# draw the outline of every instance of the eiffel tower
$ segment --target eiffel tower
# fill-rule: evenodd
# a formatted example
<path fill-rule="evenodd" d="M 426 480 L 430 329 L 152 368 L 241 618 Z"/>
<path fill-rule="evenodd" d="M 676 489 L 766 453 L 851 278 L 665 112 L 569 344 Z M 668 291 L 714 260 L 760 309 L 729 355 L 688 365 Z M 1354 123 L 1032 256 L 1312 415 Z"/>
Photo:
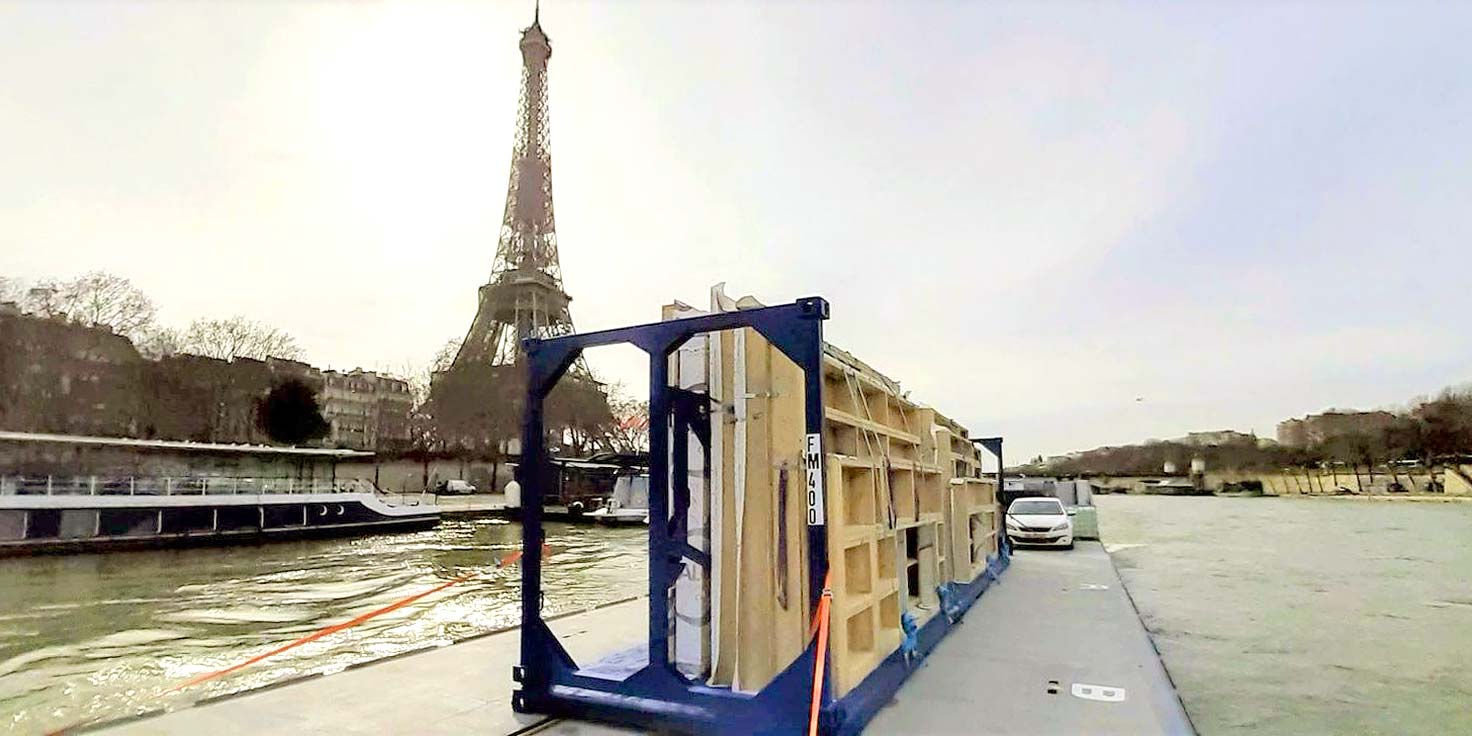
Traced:
<path fill-rule="evenodd" d="M 448 370 L 435 374 L 431 390 L 431 409 L 444 441 L 468 447 L 493 448 L 517 435 L 524 382 L 523 339 L 551 337 L 575 332 L 568 306 L 572 298 L 563 289 L 554 220 L 547 106 L 547 67 L 552 45 L 540 25 L 538 6 L 532 25 L 522 31 L 520 47 L 523 62 L 521 90 L 506 202 L 495 259 L 488 282 L 478 289 L 478 311 Z M 580 357 L 555 390 L 547 418 L 549 428 L 576 428 L 574 436 L 588 438 L 588 430 L 612 419 L 606 395 Z"/>
<path fill-rule="evenodd" d="M 569 310 L 570 297 L 563 290 L 554 220 L 547 106 L 547 65 L 551 55 L 551 43 L 539 23 L 539 6 L 532 25 L 522 32 L 520 47 L 523 63 L 521 92 L 507 195 L 497 251 L 489 281 L 479 289 L 479 307 L 474 320 L 453 362 L 456 368 L 478 365 L 507 366 L 516 364 L 522 356 L 522 339 L 529 337 L 548 337 L 573 333 L 574 329 Z M 574 375 L 589 377 L 585 365 L 578 365 Z"/>

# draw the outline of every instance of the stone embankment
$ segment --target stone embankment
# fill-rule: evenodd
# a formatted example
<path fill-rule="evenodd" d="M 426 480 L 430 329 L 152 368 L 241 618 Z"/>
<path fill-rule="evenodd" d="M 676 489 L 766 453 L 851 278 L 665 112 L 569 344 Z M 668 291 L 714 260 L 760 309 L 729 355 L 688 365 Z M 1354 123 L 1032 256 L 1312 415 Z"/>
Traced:
<path fill-rule="evenodd" d="M 1206 488 L 1214 490 L 1251 481 L 1261 482 L 1263 493 L 1270 495 L 1343 495 L 1342 488 L 1358 496 L 1400 498 L 1419 498 L 1455 500 L 1462 498 L 1472 499 L 1472 465 L 1450 465 L 1435 468 L 1429 472 L 1422 467 L 1410 472 L 1393 472 L 1379 468 L 1374 473 L 1355 473 L 1341 469 L 1308 469 L 1273 471 L 1233 471 L 1207 472 L 1205 479 Z M 1143 492 L 1146 481 L 1157 480 L 1163 476 L 1132 476 L 1128 477 L 1100 477 L 1090 478 L 1094 485 L 1134 493 Z"/>

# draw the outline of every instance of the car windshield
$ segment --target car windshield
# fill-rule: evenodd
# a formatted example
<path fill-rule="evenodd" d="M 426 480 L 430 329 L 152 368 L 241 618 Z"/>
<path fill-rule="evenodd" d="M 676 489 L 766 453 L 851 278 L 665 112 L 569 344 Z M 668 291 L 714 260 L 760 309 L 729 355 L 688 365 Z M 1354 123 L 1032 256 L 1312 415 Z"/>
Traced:
<path fill-rule="evenodd" d="M 1009 513 L 1015 515 L 1056 515 L 1062 513 L 1061 505 L 1055 501 L 1039 500 L 1037 501 L 1018 501 L 1010 507 Z"/>

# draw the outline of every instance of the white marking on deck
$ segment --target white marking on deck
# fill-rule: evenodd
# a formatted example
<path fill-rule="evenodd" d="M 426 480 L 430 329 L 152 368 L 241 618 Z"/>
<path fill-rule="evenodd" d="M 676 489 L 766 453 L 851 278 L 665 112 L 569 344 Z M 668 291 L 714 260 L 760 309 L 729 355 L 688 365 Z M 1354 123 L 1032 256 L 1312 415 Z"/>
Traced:
<path fill-rule="evenodd" d="M 1124 688 L 1080 683 L 1073 683 L 1071 687 L 1072 695 L 1084 699 L 1105 702 L 1123 702 L 1126 698 L 1126 692 Z"/>

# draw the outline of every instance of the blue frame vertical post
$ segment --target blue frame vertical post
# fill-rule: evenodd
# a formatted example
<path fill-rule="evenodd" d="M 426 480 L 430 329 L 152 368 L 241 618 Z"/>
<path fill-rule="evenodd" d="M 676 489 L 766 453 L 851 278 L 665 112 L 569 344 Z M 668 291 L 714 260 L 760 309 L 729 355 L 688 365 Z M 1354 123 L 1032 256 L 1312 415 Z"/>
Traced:
<path fill-rule="evenodd" d="M 995 456 L 997 461 L 995 502 L 997 506 L 997 517 L 1003 520 L 1006 506 L 1004 490 L 1005 464 L 1003 456 L 1003 437 L 997 436 L 993 437 L 972 439 L 973 443 L 979 445 Z M 1005 561 L 1010 553 L 1010 543 L 1007 536 L 1004 520 L 997 532 L 999 556 Z"/>
<path fill-rule="evenodd" d="M 981 446 L 996 457 L 998 464 L 996 475 L 997 483 L 997 497 L 1000 501 L 1004 480 L 1003 437 L 990 437 L 972 439 L 973 443 Z"/>
<path fill-rule="evenodd" d="M 999 507 L 999 512 L 1004 511 L 1008 501 L 1005 491 L 1005 464 L 1003 456 L 1003 437 L 998 436 L 985 438 L 973 438 L 971 441 L 985 449 L 996 457 L 998 465 L 996 473 L 996 500 Z M 1005 529 L 1002 534 L 1005 538 Z"/>
<path fill-rule="evenodd" d="M 658 351 L 650 350 L 650 461 L 648 594 L 649 598 L 648 645 L 650 665 L 667 668 L 669 664 L 669 549 L 669 479 L 668 465 L 670 430 L 670 404 L 668 386 L 668 356 L 674 345 L 664 344 Z"/>
<path fill-rule="evenodd" d="M 827 459 L 823 441 L 824 404 L 822 398 L 823 385 L 821 332 L 820 332 L 816 355 L 811 357 L 814 368 L 806 370 L 804 388 L 807 399 L 805 407 L 805 431 L 809 437 L 816 435 L 818 442 L 817 457 Z M 815 615 L 823 590 L 828 567 L 826 516 L 821 524 L 807 523 L 807 546 L 810 552 L 808 615 L 810 619 Z M 826 503 L 826 480 L 820 467 L 818 482 L 819 498 L 807 500 L 810 505 L 816 503 L 821 510 Z M 824 699 L 828 697 L 825 684 Z"/>

